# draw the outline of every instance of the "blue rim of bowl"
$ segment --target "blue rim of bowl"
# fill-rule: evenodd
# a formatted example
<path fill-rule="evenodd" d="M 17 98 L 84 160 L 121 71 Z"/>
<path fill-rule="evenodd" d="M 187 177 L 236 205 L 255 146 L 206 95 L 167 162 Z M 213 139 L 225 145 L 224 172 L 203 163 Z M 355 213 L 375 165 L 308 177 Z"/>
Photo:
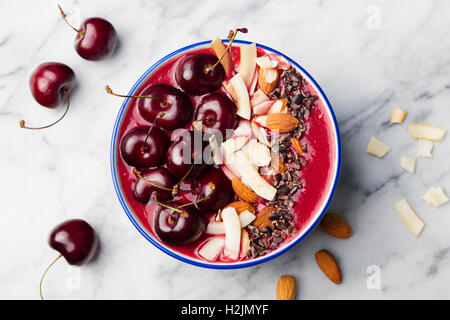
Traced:
<path fill-rule="evenodd" d="M 115 122 L 112 137 L 110 151 L 110 159 L 111 171 L 114 187 L 122 207 L 131 222 L 138 231 L 154 246 L 170 256 L 189 264 L 201 267 L 216 269 L 235 269 L 248 267 L 260 264 L 273 259 L 290 250 L 304 239 L 316 226 L 324 215 L 336 189 L 340 172 L 341 160 L 341 144 L 339 130 L 336 118 L 330 103 L 324 92 L 321 88 L 308 72 L 292 59 L 280 52 L 264 45 L 256 43 L 257 46 L 265 50 L 283 57 L 303 73 L 308 79 L 309 83 L 313 84 L 315 88 L 320 94 L 330 116 L 335 130 L 336 144 L 336 169 L 332 187 L 325 204 L 320 214 L 316 216 L 314 221 L 303 234 L 285 245 L 277 249 L 265 256 L 249 260 L 231 263 L 221 263 L 207 262 L 195 259 L 172 250 L 162 244 L 145 230 L 144 228 L 130 210 L 122 193 L 116 170 L 117 149 L 117 138 L 124 113 L 130 98 L 126 98 L 122 104 Z M 127 95 L 131 95 L 152 72 L 163 63 L 173 57 L 185 51 L 208 44 L 212 41 L 208 40 L 192 44 L 181 48 L 165 56 L 150 67 L 136 82 Z M 253 42 L 241 40 L 235 40 L 234 43 L 245 44 L 249 44 Z M 223 40 L 224 43 L 229 40 Z"/>

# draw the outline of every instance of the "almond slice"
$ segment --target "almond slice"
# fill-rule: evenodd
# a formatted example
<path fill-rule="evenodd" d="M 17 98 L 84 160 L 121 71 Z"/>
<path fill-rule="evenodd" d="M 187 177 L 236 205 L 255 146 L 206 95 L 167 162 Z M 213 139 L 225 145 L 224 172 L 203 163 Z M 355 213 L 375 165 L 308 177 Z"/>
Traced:
<path fill-rule="evenodd" d="M 255 167 L 250 161 L 248 156 L 242 151 L 238 151 L 236 154 L 237 158 L 237 169 L 243 180 L 256 194 L 263 198 L 267 200 L 272 201 L 276 194 L 277 190 L 262 177 L 260 175 L 258 171 Z"/>
<path fill-rule="evenodd" d="M 235 178 L 230 182 L 232 182 L 232 186 L 234 191 L 239 198 L 249 203 L 253 203 L 257 201 L 258 197 L 256 193 L 255 193 L 246 185 L 240 180 L 236 178 Z"/>
<path fill-rule="evenodd" d="M 225 153 L 227 153 L 231 154 L 243 148 L 246 143 L 248 142 L 249 138 L 248 136 L 237 136 L 232 138 L 228 139 L 221 144 L 221 146 L 223 149 Z"/>
<path fill-rule="evenodd" d="M 211 150 L 214 162 L 217 165 L 221 165 L 223 162 L 223 160 L 221 152 L 215 135 L 213 135 L 209 138 L 209 142 L 211 149 Z"/>
<path fill-rule="evenodd" d="M 254 214 L 255 213 L 255 209 L 251 204 L 244 201 L 235 201 L 225 206 L 225 208 L 232 207 L 234 208 L 239 215 L 243 212 L 245 211 L 249 211 Z"/>
<path fill-rule="evenodd" d="M 296 152 L 300 155 L 302 155 L 304 147 L 299 140 L 293 137 L 290 139 L 291 143 L 291 144 Z"/>
<path fill-rule="evenodd" d="M 279 78 L 279 74 L 277 69 L 275 68 L 269 68 L 267 69 L 263 68 L 259 68 L 258 77 L 258 84 L 260 88 L 264 93 L 268 94 L 272 92 L 276 87 L 278 83 Z"/>
<path fill-rule="evenodd" d="M 420 140 L 419 139 L 417 156 L 424 157 L 432 157 L 432 152 L 434 148 L 434 141 L 426 140 Z"/>
<path fill-rule="evenodd" d="M 223 250 L 225 244 L 225 240 L 224 237 L 217 236 L 219 237 L 214 237 L 209 240 L 202 246 L 198 252 L 200 256 L 209 261 L 215 261 Z"/>
<path fill-rule="evenodd" d="M 394 108 L 391 114 L 390 123 L 394 123 L 401 124 L 405 118 L 407 114 L 406 112 L 398 108 Z"/>
<path fill-rule="evenodd" d="M 218 37 L 216 37 L 210 44 L 211 47 L 219 59 L 222 57 L 225 52 L 227 47 L 223 44 L 222 40 Z M 221 61 L 220 61 L 225 71 L 227 76 L 231 73 L 231 63 L 229 53 L 227 52 Z"/>
<path fill-rule="evenodd" d="M 239 73 L 244 81 L 247 88 L 250 87 L 251 82 L 252 82 L 255 71 L 256 65 L 256 56 L 257 58 L 256 43 L 246 44 L 240 46 L 240 60 Z"/>
<path fill-rule="evenodd" d="M 261 232 L 264 227 L 274 228 L 273 227 L 273 221 L 268 218 L 272 215 L 272 213 L 276 211 L 276 207 L 270 206 L 264 208 L 256 215 L 256 219 L 253 221 L 253 225 L 259 229 Z"/>
<path fill-rule="evenodd" d="M 352 231 L 347 223 L 341 216 L 331 213 L 327 213 L 323 218 L 320 223 L 320 228 L 328 234 L 332 236 L 340 239 L 344 239 L 348 238 L 352 235 Z"/>
<path fill-rule="evenodd" d="M 400 167 L 411 173 L 413 173 L 415 172 L 416 162 L 416 158 L 414 157 L 401 156 L 400 161 Z"/>
<path fill-rule="evenodd" d="M 287 171 L 287 167 L 286 166 L 279 156 L 276 153 L 272 152 L 271 155 L 271 165 L 273 169 L 280 173 L 283 173 Z"/>
<path fill-rule="evenodd" d="M 417 237 L 422 231 L 425 225 L 416 214 L 406 199 L 403 199 L 396 203 L 394 207 L 397 212 L 400 216 L 403 222 L 413 234 Z"/>
<path fill-rule="evenodd" d="M 223 223 L 225 227 L 225 243 L 224 256 L 233 260 L 237 260 L 239 256 L 240 249 L 241 229 L 241 225 L 239 219 L 239 217 L 236 212 L 234 208 L 229 207 L 222 211 L 222 215 Z"/>
<path fill-rule="evenodd" d="M 296 292 L 296 284 L 295 280 L 292 276 L 284 275 L 282 276 L 281 276 L 277 284 L 277 289 L 276 291 L 278 300 L 295 300 Z"/>
<path fill-rule="evenodd" d="M 278 62 L 276 61 L 272 61 L 269 56 L 262 56 L 256 58 L 256 64 L 261 68 L 276 68 L 278 64 Z"/>
<path fill-rule="evenodd" d="M 447 130 L 436 126 L 423 123 L 411 123 L 409 126 L 409 131 L 412 138 L 416 139 L 420 139 L 436 141 L 442 140 L 444 138 L 446 131 Z"/>
<path fill-rule="evenodd" d="M 226 232 L 226 228 L 224 222 L 218 221 L 214 221 L 216 222 L 211 222 L 207 225 L 205 233 L 208 234 L 213 234 L 218 235 L 227 233 Z M 239 220 L 241 228 L 245 228 L 246 227 L 253 222 L 256 218 L 254 214 L 247 210 L 246 210 L 239 214 Z M 230 209 L 228 208 L 224 208 L 221 213 L 220 216 L 222 220 L 222 214 L 223 213 L 225 209 Z M 233 210 L 234 208 L 229 207 Z"/>
<path fill-rule="evenodd" d="M 230 80 L 233 90 L 235 97 L 237 108 L 236 114 L 245 119 L 250 120 L 251 115 L 251 111 L 249 95 L 244 81 L 240 73 L 238 73 Z"/>
<path fill-rule="evenodd" d="M 385 144 L 381 141 L 374 137 L 371 137 L 369 141 L 368 145 L 366 149 L 366 152 L 379 158 L 383 157 L 390 151 L 390 147 Z"/>
<path fill-rule="evenodd" d="M 288 114 L 280 113 L 276 113 L 272 114 L 268 114 L 266 122 L 267 127 L 271 130 L 280 132 L 281 133 L 286 133 L 291 131 L 297 128 L 299 124 L 299 120 L 296 118 Z"/>
<path fill-rule="evenodd" d="M 339 266 L 334 257 L 332 254 L 325 250 L 319 250 L 315 255 L 316 261 L 318 266 L 329 279 L 336 284 L 340 284 L 341 282 L 341 274 Z"/>
<path fill-rule="evenodd" d="M 272 106 L 269 110 L 268 113 L 287 113 L 288 111 L 287 105 L 288 103 L 288 99 L 286 98 L 282 99 L 280 99 L 275 101 Z"/>
<path fill-rule="evenodd" d="M 248 232 L 244 229 L 242 229 L 241 232 L 241 243 L 240 256 L 241 258 L 245 258 L 247 255 L 250 248 L 250 241 Z"/>
<path fill-rule="evenodd" d="M 437 207 L 442 205 L 449 201 L 449 199 L 442 188 L 438 187 L 439 188 L 430 188 L 423 197 L 424 200 L 430 205 Z"/>

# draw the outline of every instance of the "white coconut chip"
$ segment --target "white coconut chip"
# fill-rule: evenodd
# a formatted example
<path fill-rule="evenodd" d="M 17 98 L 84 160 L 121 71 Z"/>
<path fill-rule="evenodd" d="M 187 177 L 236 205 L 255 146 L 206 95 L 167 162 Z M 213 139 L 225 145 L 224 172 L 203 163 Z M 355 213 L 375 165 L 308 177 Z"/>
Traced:
<path fill-rule="evenodd" d="M 417 237 L 422 231 L 425 225 L 416 214 L 406 199 L 403 199 L 396 203 L 394 207 L 397 212 L 400 216 L 403 222 L 413 234 Z"/>
<path fill-rule="evenodd" d="M 394 108 L 391 114 L 390 123 L 394 123 L 401 124 L 405 118 L 407 114 L 406 112 L 398 108 Z"/>
<path fill-rule="evenodd" d="M 401 156 L 400 161 L 400 167 L 407 171 L 411 173 L 413 173 L 415 172 L 416 162 L 416 158 L 414 157 Z"/>
<path fill-rule="evenodd" d="M 390 151 L 390 147 L 386 145 L 386 144 L 374 137 L 371 137 L 369 141 L 368 145 L 366 149 L 366 152 L 379 158 L 383 157 Z"/>
<path fill-rule="evenodd" d="M 422 157 L 432 157 L 432 152 L 434 148 L 434 141 L 426 140 L 420 140 L 419 139 L 417 156 Z"/>
<path fill-rule="evenodd" d="M 434 188 L 430 188 L 422 198 L 423 199 L 430 205 L 437 207 L 442 205 L 449 201 L 449 199 L 442 188 L 440 187 L 436 188 L 432 187 Z"/>
<path fill-rule="evenodd" d="M 409 126 L 409 131 L 412 138 L 416 139 L 420 139 L 436 141 L 442 140 L 444 138 L 446 131 L 447 130 L 436 126 L 423 123 L 411 123 Z"/>
<path fill-rule="evenodd" d="M 198 252 L 200 256 L 209 261 L 215 261 L 223 250 L 225 243 L 225 238 L 223 237 L 217 236 L 219 237 L 214 237 L 209 240 L 202 246 Z"/>

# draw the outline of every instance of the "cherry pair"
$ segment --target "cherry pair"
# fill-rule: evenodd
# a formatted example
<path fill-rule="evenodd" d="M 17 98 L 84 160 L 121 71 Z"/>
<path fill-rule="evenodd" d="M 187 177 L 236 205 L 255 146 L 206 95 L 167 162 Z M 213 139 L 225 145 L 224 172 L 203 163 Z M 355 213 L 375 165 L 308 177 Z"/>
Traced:
<path fill-rule="evenodd" d="M 20 127 L 30 129 L 42 129 L 50 127 L 56 124 L 67 114 L 70 105 L 69 100 L 69 94 L 75 84 L 75 75 L 72 69 L 68 66 L 64 64 L 56 62 L 47 62 L 38 66 L 32 74 L 30 78 L 30 86 L 31 92 L 35 100 L 44 107 L 51 108 L 57 108 L 65 99 L 67 103 L 66 109 L 62 116 L 56 121 L 48 125 L 40 127 L 27 127 L 24 120 L 20 120 Z M 116 47 L 117 43 L 117 34 L 115 29 L 111 23 L 104 19 L 96 17 L 90 18 L 84 21 L 78 30 L 66 21 L 66 15 L 59 6 L 62 17 L 77 34 L 75 41 L 75 50 L 84 59 L 93 61 L 103 59 L 112 54 Z"/>

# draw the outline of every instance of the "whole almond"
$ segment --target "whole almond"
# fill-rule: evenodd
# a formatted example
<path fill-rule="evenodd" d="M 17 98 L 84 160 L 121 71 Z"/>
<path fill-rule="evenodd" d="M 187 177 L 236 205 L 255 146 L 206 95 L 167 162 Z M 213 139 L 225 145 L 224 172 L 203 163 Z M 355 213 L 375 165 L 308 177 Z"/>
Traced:
<path fill-rule="evenodd" d="M 284 275 L 280 277 L 280 278 L 277 285 L 277 299 L 280 300 L 295 300 L 296 290 L 296 283 L 295 279 L 291 276 L 287 275 Z"/>
<path fill-rule="evenodd" d="M 268 227 L 273 228 L 273 222 L 269 218 L 272 214 L 272 213 L 276 211 L 276 208 L 272 206 L 269 206 L 264 208 L 256 215 L 256 219 L 253 221 L 253 225 L 259 229 L 261 232 L 263 228 L 267 226 Z"/>
<path fill-rule="evenodd" d="M 333 255 L 332 254 L 325 250 L 319 250 L 315 255 L 316 261 L 318 266 L 329 279 L 336 284 L 340 284 L 341 282 L 341 274 L 339 266 L 336 261 Z"/>
<path fill-rule="evenodd" d="M 270 93 L 276 88 L 279 78 L 279 74 L 277 69 L 275 68 L 268 68 L 270 69 L 263 68 L 259 68 L 258 77 L 258 84 L 260 88 L 265 94 L 269 94 Z"/>
<path fill-rule="evenodd" d="M 247 202 L 252 203 L 256 202 L 258 198 L 257 194 L 254 192 L 246 185 L 240 180 L 237 178 L 233 178 L 231 182 L 232 182 L 232 186 L 234 191 L 238 197 Z"/>
<path fill-rule="evenodd" d="M 243 201 L 235 201 L 225 206 L 225 208 L 232 207 L 236 210 L 237 214 L 241 214 L 243 212 L 247 210 L 254 214 L 255 213 L 255 209 L 250 203 Z"/>
<path fill-rule="evenodd" d="M 288 114 L 282 113 L 273 113 L 268 115 L 266 121 L 266 125 L 270 130 L 277 131 L 281 133 L 286 133 L 291 131 L 297 128 L 299 124 L 299 120 L 296 118 Z"/>
<path fill-rule="evenodd" d="M 271 154 L 271 165 L 273 169 L 280 173 L 283 173 L 287 171 L 287 168 L 285 164 L 281 159 L 280 156 L 273 152 Z"/>
<path fill-rule="evenodd" d="M 344 219 L 340 216 L 332 213 L 327 213 L 323 218 L 320 223 L 321 229 L 330 235 L 337 238 L 344 239 L 349 238 L 352 234 L 352 230 Z"/>
<path fill-rule="evenodd" d="M 300 155 L 304 154 L 303 153 L 303 149 L 304 147 L 299 140 L 294 137 L 293 136 L 290 140 L 291 144 L 296 152 Z"/>

